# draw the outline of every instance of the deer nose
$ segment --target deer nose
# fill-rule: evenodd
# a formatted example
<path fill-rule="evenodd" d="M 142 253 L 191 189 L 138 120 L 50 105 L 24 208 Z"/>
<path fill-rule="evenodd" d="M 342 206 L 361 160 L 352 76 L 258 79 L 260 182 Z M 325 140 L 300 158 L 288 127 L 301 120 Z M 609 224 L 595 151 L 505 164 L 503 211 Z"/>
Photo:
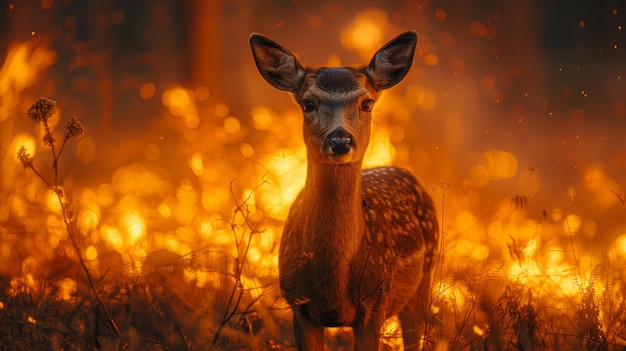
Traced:
<path fill-rule="evenodd" d="M 328 136 L 326 140 L 327 144 L 334 154 L 341 155 L 346 154 L 352 149 L 354 145 L 353 140 L 351 136 L 344 128 L 338 128 L 331 132 Z"/>

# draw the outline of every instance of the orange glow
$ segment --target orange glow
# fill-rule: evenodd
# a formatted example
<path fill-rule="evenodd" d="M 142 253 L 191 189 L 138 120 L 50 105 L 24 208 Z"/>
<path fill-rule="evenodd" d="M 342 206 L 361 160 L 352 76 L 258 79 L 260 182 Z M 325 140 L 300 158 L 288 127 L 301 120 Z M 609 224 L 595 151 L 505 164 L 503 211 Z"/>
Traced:
<path fill-rule="evenodd" d="M 223 126 L 224 124 L 224 128 L 227 133 L 234 134 L 240 131 L 241 127 L 241 125 L 238 119 L 234 117 L 227 117 L 224 121 Z"/>
<path fill-rule="evenodd" d="M 481 82 L 482 88 L 483 86 L 484 91 L 489 92 L 493 91 L 494 88 L 496 83 L 496 79 L 493 75 L 487 74 L 489 75 L 484 76 Z"/>
<path fill-rule="evenodd" d="M 268 216 L 286 220 L 288 208 L 304 185 L 305 175 L 305 157 L 304 150 L 280 150 L 273 155 L 269 156 L 266 164 L 268 168 L 273 170 L 272 175 L 277 178 L 273 180 L 277 186 L 261 190 L 261 201 L 265 204 L 268 211 Z"/>
<path fill-rule="evenodd" d="M 266 130 L 270 128 L 274 122 L 275 117 L 272 111 L 263 107 L 259 106 L 255 107 L 251 110 L 251 113 L 254 125 L 255 128 L 261 130 Z"/>
<path fill-rule="evenodd" d="M 101 214 L 100 210 L 98 206 L 94 204 L 90 204 L 82 208 L 78 214 L 77 222 L 81 232 L 85 233 L 89 233 L 98 228 L 100 224 Z"/>
<path fill-rule="evenodd" d="M 487 28 L 482 22 L 478 21 L 475 21 L 470 24 L 470 31 L 474 36 L 479 37 L 483 37 L 488 34 L 487 33 Z"/>
<path fill-rule="evenodd" d="M 41 45 L 34 45 L 30 40 L 10 47 L 3 65 L 0 69 L 0 122 L 3 122 L 17 110 L 19 100 L 16 96 L 25 89 L 28 85 L 33 83 L 37 76 L 45 69 L 54 63 L 56 59 L 56 53 Z"/>
<path fill-rule="evenodd" d="M 370 145 L 366 151 L 363 163 L 365 168 L 387 165 L 392 163 L 395 157 L 395 149 L 390 140 L 390 132 L 382 127 L 377 127 L 374 131 L 370 139 Z"/>
<path fill-rule="evenodd" d="M 162 96 L 162 103 L 169 108 L 169 110 L 172 115 L 180 117 L 188 128 L 196 128 L 200 122 L 194 102 L 194 95 L 189 90 L 179 86 L 175 86 L 167 89 Z"/>
<path fill-rule="evenodd" d="M 445 32 L 438 34 L 438 40 L 443 47 L 446 48 L 450 48 L 454 46 L 455 42 L 454 36 L 449 33 Z"/>
<path fill-rule="evenodd" d="M 438 299 L 441 299 L 444 303 L 455 306 L 462 309 L 465 304 L 465 300 L 463 292 L 457 287 L 446 283 L 438 283 L 433 289 L 433 291 L 436 295 Z"/>
<path fill-rule="evenodd" d="M 613 206 L 617 206 L 620 202 L 620 198 L 615 194 L 618 194 L 622 191 L 618 182 L 612 179 L 610 179 L 606 176 L 603 165 L 596 163 L 589 166 L 585 171 L 583 178 L 585 187 L 594 194 L 597 202 L 602 208 L 609 208 Z"/>
<path fill-rule="evenodd" d="M 200 176 L 205 173 L 204 172 L 204 167 L 202 154 L 197 152 L 191 155 L 189 162 L 189 166 L 196 176 Z"/>
<path fill-rule="evenodd" d="M 564 232 L 570 235 L 574 235 L 575 234 L 580 230 L 582 224 L 582 220 L 579 215 L 573 214 L 569 214 L 565 219 L 563 223 L 563 228 Z"/>
<path fill-rule="evenodd" d="M 441 9 L 437 9 L 435 12 L 435 17 L 437 20 L 442 22 L 446 20 L 447 15 L 445 10 Z"/>
<path fill-rule="evenodd" d="M 58 214 L 61 214 L 62 210 L 61 204 L 59 200 L 58 196 L 56 192 L 52 190 L 48 190 L 46 197 L 46 200 L 47 208 L 51 211 Z M 58 188 L 58 191 L 63 192 L 63 188 Z"/>
<path fill-rule="evenodd" d="M 26 133 L 22 133 L 15 136 L 11 144 L 10 151 L 12 155 L 17 155 L 20 148 L 23 147 L 25 148 L 27 153 L 34 157 L 36 154 L 37 148 L 37 144 L 35 140 L 32 135 Z M 16 158 L 14 161 L 17 163 L 20 161 Z"/>
<path fill-rule="evenodd" d="M 383 10 L 372 8 L 361 12 L 356 16 L 354 20 L 341 34 L 341 43 L 346 48 L 356 50 L 364 56 L 369 56 L 383 43 L 383 31 L 388 24 L 388 16 Z"/>
<path fill-rule="evenodd" d="M 159 3 L 147 11 L 159 24 L 137 32 L 144 42 L 137 57 L 116 59 L 124 54 L 113 34 L 83 39 L 90 31 L 76 32 L 76 16 L 68 16 L 48 33 L 38 26 L 9 25 L 8 37 L 20 32 L 27 42 L 7 42 L 0 78 L 0 281 L 7 281 L 6 298 L 30 296 L 46 303 L 60 301 L 78 309 L 101 298 L 107 307 L 129 298 L 133 309 L 158 310 L 135 300 L 143 292 L 156 301 L 164 296 L 190 300 L 194 328 L 179 331 L 191 345 L 199 333 L 215 327 L 200 319 L 236 305 L 226 297 L 242 292 L 241 302 L 228 325 L 228 336 L 242 334 L 243 308 L 261 312 L 270 334 L 283 335 L 291 314 L 277 282 L 280 239 L 290 207 L 307 180 L 307 154 L 302 135 L 303 114 L 288 98 L 273 90 L 258 75 L 242 32 L 222 33 L 224 26 L 173 29 L 168 7 Z M 368 7 L 336 2 L 306 4 L 307 13 L 297 14 L 304 4 L 296 0 L 257 24 L 312 66 L 366 65 L 379 47 L 406 28 L 420 31 L 412 69 L 402 82 L 381 94 L 374 107 L 369 145 L 362 164 L 365 168 L 392 165 L 413 171 L 434 201 L 443 240 L 432 282 L 430 338 L 414 342 L 410 347 L 450 351 L 489 342 L 495 332 L 512 333 L 515 323 L 495 309 L 504 288 L 520 286 L 519 306 L 532 305 L 542 325 L 534 332 L 558 334 L 562 326 L 575 324 L 585 286 L 593 283 L 605 331 L 613 343 L 622 347 L 623 320 L 611 316 L 609 302 L 623 305 L 622 277 L 626 261 L 625 196 L 623 125 L 626 118 L 626 101 L 618 93 L 625 83 L 617 55 L 624 48 L 622 24 L 609 22 L 604 31 L 589 31 L 590 24 L 574 16 L 573 29 L 586 37 L 604 33 L 608 38 L 575 47 L 577 55 L 549 57 L 540 32 L 523 30 L 514 33 L 505 11 L 467 12 L 409 1 Z M 44 128 L 25 116 L 29 102 L 41 94 L 57 101 L 57 110 L 47 123 L 58 143 L 63 141 L 65 120 L 75 116 L 85 122 L 86 134 L 79 140 L 68 140 L 54 172 L 52 149 L 42 141 Z M 72 212 L 69 234 L 59 197 L 15 156 L 24 147 L 38 173 L 60 189 Z M 130 11 L 111 8 L 98 16 L 97 28 L 121 30 L 130 23 Z M 394 317 L 384 324 L 383 343 L 401 351 L 401 323 Z M 32 7 L 54 16 L 73 3 L 45 0 Z M 26 310 L 17 322 L 53 328 L 44 315 Z M 78 261 L 83 258 L 96 287 L 92 293 Z M 203 13 L 202 26 L 232 18 Z M 594 56 L 607 63 L 607 69 L 576 59 Z M 533 6 L 521 2 L 508 6 L 524 8 L 513 14 L 536 13 Z M 341 343 L 349 333 L 337 327 L 330 332 Z M 24 5 L 8 4 L 10 18 Z M 153 338 L 124 335 L 121 340 L 149 340 Z M 11 305 L 3 299 L 0 308 L 5 314 Z M 181 33 L 191 33 L 201 39 L 177 37 Z M 193 9 L 203 2 L 191 2 L 184 6 Z M 201 300 L 210 314 L 194 304 Z M 245 21 L 251 13 L 236 13 Z M 600 262 L 607 266 L 594 272 Z"/>
<path fill-rule="evenodd" d="M 486 332 L 485 331 L 484 329 L 479 327 L 478 325 L 474 325 L 473 328 L 473 332 L 478 335 L 482 335 Z"/>
<path fill-rule="evenodd" d="M 490 151 L 486 151 L 484 155 L 487 161 L 487 169 L 491 178 L 500 179 L 513 177 L 516 174 L 518 167 L 517 159 L 512 153 L 501 150 L 492 150 Z"/>
<path fill-rule="evenodd" d="M 434 66 L 438 64 L 439 63 L 439 59 L 437 55 L 433 54 L 428 54 L 423 57 L 423 59 L 424 63 L 429 66 Z"/>
<path fill-rule="evenodd" d="M 402 334 L 402 330 L 400 322 L 397 316 L 393 316 L 393 317 L 386 320 L 383 325 L 383 339 L 382 339 L 386 346 L 394 350 L 404 350 L 404 346 L 402 340 L 399 336 L 403 335 Z"/>
<path fill-rule="evenodd" d="M 161 151 L 160 148 L 157 144 L 152 143 L 147 145 L 144 149 L 144 156 L 145 156 L 147 160 L 152 161 L 158 160 L 160 156 Z"/>
<path fill-rule="evenodd" d="M 166 219 L 171 217 L 172 215 L 172 211 L 170 207 L 167 204 L 163 203 L 158 206 L 158 211 L 161 216 Z"/>
<path fill-rule="evenodd" d="M 416 85 L 412 85 L 407 88 L 406 97 L 408 103 L 417 105 L 423 110 L 428 111 L 432 110 L 436 107 L 437 101 L 436 95 L 430 91 L 422 87 Z"/>
<path fill-rule="evenodd" d="M 76 281 L 70 278 L 63 278 L 57 283 L 58 289 L 59 289 L 57 293 L 60 299 L 64 301 L 70 300 L 75 295 L 77 287 Z"/>
<path fill-rule="evenodd" d="M 536 262 L 532 261 L 521 263 L 523 262 L 517 262 L 511 265 L 508 272 L 508 275 L 512 280 L 524 285 L 536 280 L 535 279 L 541 275 L 541 271 Z"/>
<path fill-rule="evenodd" d="M 469 177 L 472 183 L 472 186 L 479 188 L 483 187 L 487 185 L 489 181 L 489 172 L 485 166 L 479 165 L 475 165 L 470 171 Z"/>
<path fill-rule="evenodd" d="M 146 226 L 144 221 L 140 214 L 136 212 L 127 212 L 122 214 L 119 221 L 120 227 L 124 230 L 128 245 L 133 246 L 145 238 L 146 230 Z"/>
<path fill-rule="evenodd" d="M 617 261 L 619 262 L 623 260 L 626 260 L 626 233 L 619 236 L 613 241 L 612 245 L 612 249 L 614 252 L 616 256 Z"/>
<path fill-rule="evenodd" d="M 124 252 L 124 239 L 118 229 L 115 227 L 107 225 L 103 225 L 100 230 L 100 236 L 104 242 L 108 244 L 112 249 L 122 252 Z"/>
<path fill-rule="evenodd" d="M 156 86 L 152 83 L 146 83 L 141 86 L 140 91 L 140 95 L 142 99 L 146 99 L 146 100 L 151 98 L 155 95 L 156 91 Z"/>

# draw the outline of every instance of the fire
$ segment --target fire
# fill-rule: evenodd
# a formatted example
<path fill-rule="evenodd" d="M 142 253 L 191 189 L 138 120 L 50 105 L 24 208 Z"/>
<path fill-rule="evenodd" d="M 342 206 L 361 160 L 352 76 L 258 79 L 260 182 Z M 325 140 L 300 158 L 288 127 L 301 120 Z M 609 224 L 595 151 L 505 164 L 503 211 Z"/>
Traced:
<path fill-rule="evenodd" d="M 195 99 L 192 91 L 179 86 L 174 86 L 167 89 L 162 95 L 162 103 L 169 108 L 169 112 L 174 116 L 180 117 L 187 128 L 194 128 L 198 127 L 200 121 L 195 104 L 193 103 Z"/>
<path fill-rule="evenodd" d="M 17 96 L 29 85 L 33 84 L 35 79 L 41 74 L 41 72 L 54 63 L 56 59 L 56 53 L 42 45 L 38 45 L 37 40 L 32 40 L 17 44 L 13 44 L 8 53 L 0 70 L 0 123 L 4 121 L 15 112 L 18 107 L 17 103 L 21 100 Z"/>
<path fill-rule="evenodd" d="M 341 40 L 344 47 L 358 51 L 364 57 L 369 58 L 372 52 L 376 50 L 383 43 L 383 31 L 388 24 L 388 16 L 384 11 L 377 9 L 369 9 L 357 14 L 354 20 L 341 34 Z"/>
<path fill-rule="evenodd" d="M 127 245 L 131 247 L 135 246 L 145 239 L 146 231 L 146 225 L 141 215 L 139 213 L 132 211 L 124 213 L 120 216 L 119 223 L 121 228 L 127 241 Z"/>
<path fill-rule="evenodd" d="M 338 66 L 347 51 L 366 60 L 397 28 L 406 26 L 410 16 L 428 16 L 446 31 L 421 27 L 414 68 L 404 83 L 382 95 L 375 105 L 371 138 L 363 166 L 397 165 L 414 170 L 437 203 L 443 240 L 432 285 L 431 338 L 423 343 L 433 349 L 455 349 L 461 341 L 488 340 L 498 320 L 509 320 L 495 312 L 505 286 L 520 287 L 518 307 L 533 306 L 545 332 L 575 324 L 586 286 L 594 286 L 605 331 L 623 331 L 623 315 L 616 312 L 623 300 L 622 274 L 626 263 L 626 229 L 622 223 L 624 210 L 624 146 L 616 142 L 626 111 L 621 97 L 607 97 L 607 114 L 598 103 L 591 109 L 585 104 L 599 94 L 596 89 L 557 82 L 557 97 L 543 87 L 525 86 L 537 76 L 525 63 L 530 47 L 505 56 L 508 45 L 493 45 L 504 38 L 495 19 L 471 19 L 456 28 L 448 27 L 459 13 L 442 8 L 420 10 L 414 13 L 391 13 L 375 8 L 359 10 L 329 40 L 322 62 Z M 51 300 L 70 302 L 87 295 L 85 277 L 74 270 L 82 256 L 100 293 L 127 279 L 137 282 L 158 271 L 176 283 L 162 282 L 159 288 L 219 301 L 236 289 L 250 309 L 261 310 L 271 332 L 290 323 L 277 283 L 278 244 L 289 207 L 305 184 L 306 153 L 301 134 L 301 114 L 291 106 L 261 102 L 246 68 L 233 77 L 243 79 L 235 102 L 222 101 L 220 89 L 160 80 L 156 77 L 126 78 L 135 101 L 158 110 L 145 134 L 121 136 L 132 141 L 125 150 L 112 151 L 93 123 L 83 139 L 67 144 L 59 163 L 58 185 L 70 207 L 59 204 L 57 193 L 22 166 L 16 156 L 22 146 L 45 176 L 54 177 L 50 148 L 41 142 L 41 132 L 22 118 L 33 96 L 54 95 L 60 106 L 50 123 L 56 137 L 61 138 L 62 120 L 76 112 L 88 123 L 99 118 L 99 108 L 78 92 L 63 91 L 59 82 L 40 82 L 47 71 L 57 67 L 57 54 L 37 31 L 30 40 L 9 45 L 0 73 L 0 165 L 0 273 L 7 286 L 3 299 L 25 293 L 44 293 L 47 282 L 55 290 Z M 346 9 L 335 3 L 306 19 L 321 30 Z M 392 319 L 385 326 L 386 342 L 400 349 L 398 320 Z M 69 207 L 79 249 L 73 249 L 63 217 Z M 53 325 L 26 311 L 20 324 Z M 110 26 L 129 22 L 130 14 L 115 10 Z M 559 74 L 582 76 L 579 70 L 559 62 Z M 623 73 L 612 72 L 611 91 L 619 91 Z M 445 196 L 438 190 L 438 183 L 452 184 Z M 595 124 L 595 117 L 606 117 L 607 127 Z M 289 34 L 277 22 L 275 30 L 290 38 Z M 10 304 L 0 300 L 0 310 L 7 311 Z M 466 49 L 466 42 L 485 47 Z M 340 339 L 343 331 L 331 332 Z"/>
<path fill-rule="evenodd" d="M 623 234 L 616 238 L 613 244 L 617 254 L 618 254 L 620 258 L 626 258 L 626 234 Z"/>

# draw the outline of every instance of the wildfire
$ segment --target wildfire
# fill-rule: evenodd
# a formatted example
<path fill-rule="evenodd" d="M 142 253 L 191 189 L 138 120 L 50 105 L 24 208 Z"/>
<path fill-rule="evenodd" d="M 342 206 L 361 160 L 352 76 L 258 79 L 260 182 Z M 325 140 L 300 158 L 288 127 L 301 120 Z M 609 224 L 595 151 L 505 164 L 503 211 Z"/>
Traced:
<path fill-rule="evenodd" d="M 88 128 L 66 159 L 55 191 L 24 169 L 15 155 L 28 155 L 51 176 L 51 158 L 44 155 L 49 149 L 36 129 L 9 131 L 12 120 L 24 117 L 31 89 L 46 69 L 55 64 L 57 53 L 34 39 L 11 45 L 0 72 L 0 123 L 3 149 L 0 205 L 0 274 L 8 280 L 8 295 L 39 291 L 43 285 L 39 279 L 54 279 L 54 299 L 70 301 L 84 290 L 84 277 L 68 268 L 82 257 L 96 281 L 142 277 L 160 269 L 177 278 L 175 289 L 205 289 L 239 291 L 271 317 L 286 319 L 276 280 L 278 244 L 289 207 L 304 185 L 306 173 L 306 151 L 299 133 L 300 113 L 292 109 L 276 110 L 259 104 L 248 107 L 247 115 L 236 116 L 226 103 L 214 100 L 207 88 L 190 88 L 174 82 L 163 89 L 149 81 L 137 85 L 136 97 L 163 109 L 157 118 L 167 130 L 138 141 L 138 152 L 116 164 L 100 160 L 100 142 Z M 466 328 L 475 338 L 489 335 L 492 320 L 470 323 L 464 320 L 504 292 L 504 286 L 520 286 L 525 303 L 571 312 L 583 298 L 586 286 L 623 301 L 621 278 L 626 262 L 626 227 L 618 222 L 624 212 L 624 178 L 609 169 L 610 162 L 594 161 L 587 154 L 574 161 L 577 145 L 563 151 L 556 162 L 576 163 L 567 171 L 578 176 L 578 185 L 560 184 L 559 175 L 524 165 L 530 158 L 521 148 L 495 142 L 476 142 L 469 150 L 454 150 L 466 137 L 461 118 L 452 117 L 436 146 L 424 146 L 412 138 L 434 123 L 429 118 L 457 99 L 425 82 L 428 69 L 449 69 L 451 77 L 465 76 L 472 68 L 468 57 L 453 57 L 448 63 L 440 51 L 457 46 L 460 40 L 447 31 L 432 39 L 421 33 L 415 75 L 403 87 L 385 93 L 375 105 L 371 141 L 364 160 L 365 168 L 393 164 L 421 171 L 427 189 L 442 181 L 453 185 L 445 198 L 435 191 L 431 194 L 438 204 L 444 241 L 432 287 L 431 321 L 443 329 Z M 337 38 L 343 47 L 368 59 L 393 29 L 397 22 L 381 9 L 369 9 L 357 14 Z M 486 94 L 488 103 L 503 104 L 510 96 L 499 72 L 475 76 L 476 91 L 463 94 L 478 97 Z M 500 35 L 489 21 L 470 21 L 466 29 L 472 40 L 494 41 Z M 70 244 L 64 218 L 68 208 L 57 199 L 59 191 L 67 196 L 80 249 L 78 253 Z M 385 326 L 386 342 L 400 349 L 400 322 L 393 318 Z M 511 108 L 513 119 L 520 124 L 533 118 L 533 109 L 517 101 Z M 54 136 L 69 111 L 59 108 L 49 124 Z M 452 13 L 438 8 L 432 18 L 443 24 L 451 21 Z M 610 105 L 620 119 L 624 114 L 623 101 Z M 444 335 L 439 349 L 445 350 L 455 336 Z M 27 315 L 25 322 L 41 325 L 42 317 Z M 604 328 L 621 328 L 622 314 Z M 605 157 L 623 160 L 623 149 Z M 514 78 L 521 76 L 520 66 L 509 68 Z M 95 175 L 83 169 L 87 165 L 103 171 Z M 338 55 L 330 53 L 329 62 L 339 63 Z M 0 301 L 0 310 L 8 309 L 6 301 Z M 596 273 L 600 265 L 607 267 L 603 274 Z M 123 274 L 112 278 L 109 269 Z M 586 90 L 582 90 L 585 99 L 593 98 Z M 466 88 L 461 79 L 456 86 Z"/>

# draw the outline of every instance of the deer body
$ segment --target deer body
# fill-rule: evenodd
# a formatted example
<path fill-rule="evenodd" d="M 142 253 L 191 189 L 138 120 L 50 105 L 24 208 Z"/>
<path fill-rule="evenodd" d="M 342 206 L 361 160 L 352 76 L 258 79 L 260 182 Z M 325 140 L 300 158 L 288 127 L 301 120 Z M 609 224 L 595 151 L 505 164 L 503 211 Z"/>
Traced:
<path fill-rule="evenodd" d="M 294 314 L 294 329 L 298 350 L 324 350 L 323 327 L 352 326 L 355 336 L 355 350 L 377 350 L 382 324 L 387 318 L 399 314 L 404 332 L 405 346 L 417 345 L 423 316 L 428 310 L 431 275 L 438 242 L 438 226 L 432 201 L 411 173 L 398 168 L 386 167 L 362 170 L 363 156 L 369 142 L 372 105 L 381 91 L 398 83 L 407 73 L 412 61 L 416 40 L 415 32 L 406 32 L 390 42 L 377 52 L 366 68 L 303 68 L 291 53 L 266 37 L 256 34 L 251 35 L 251 43 L 257 67 L 265 79 L 276 88 L 291 92 L 302 108 L 304 116 L 303 133 L 307 151 L 307 175 L 305 186 L 292 205 L 282 236 L 279 255 L 280 287 Z"/>

